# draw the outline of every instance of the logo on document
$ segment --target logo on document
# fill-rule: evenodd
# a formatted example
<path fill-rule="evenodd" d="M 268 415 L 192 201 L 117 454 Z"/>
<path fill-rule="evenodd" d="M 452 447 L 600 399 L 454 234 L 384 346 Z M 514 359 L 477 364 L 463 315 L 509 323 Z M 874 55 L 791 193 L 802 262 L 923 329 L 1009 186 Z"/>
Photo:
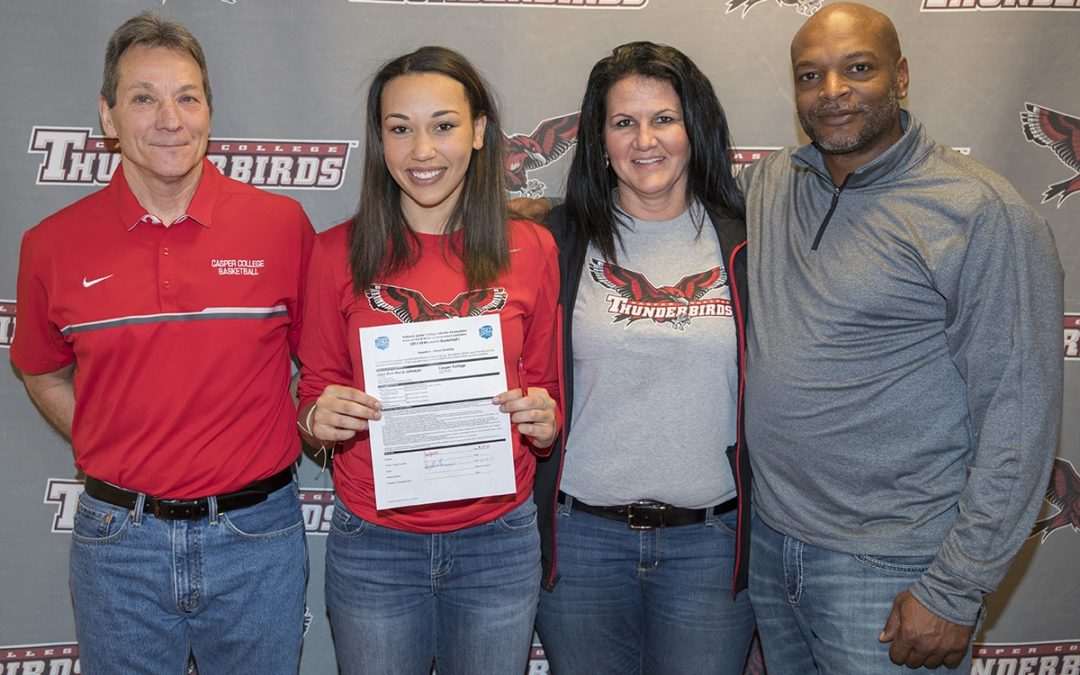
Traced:
<path fill-rule="evenodd" d="M 382 350 L 386 350 L 390 345 L 390 341 L 388 337 L 384 336 L 380 336 L 375 339 L 374 343 L 377 349 Z"/>
<path fill-rule="evenodd" d="M 490 339 L 493 335 L 493 327 L 490 325 L 485 325 L 479 328 L 478 334 L 481 338 L 486 339 Z"/>
<path fill-rule="evenodd" d="M 539 198 L 545 194 L 546 185 L 538 179 L 528 178 L 528 172 L 546 167 L 567 153 L 576 143 L 579 119 L 579 112 L 575 112 L 565 115 L 544 120 L 529 134 L 515 134 L 505 136 L 504 142 L 506 162 L 505 166 L 508 191 L 518 193 L 520 197 Z"/>
<path fill-rule="evenodd" d="M 458 294 L 449 302 L 431 302 L 418 290 L 383 284 L 373 284 L 364 292 L 372 309 L 393 314 L 403 323 L 410 323 L 448 318 L 472 317 L 501 310 L 505 304 L 508 295 L 504 288 L 491 288 L 468 291 Z"/>
<path fill-rule="evenodd" d="M 810 16 L 817 12 L 823 5 L 823 0 L 775 0 L 778 5 L 789 8 L 794 7 L 798 13 L 804 16 Z M 767 2 L 767 0 L 728 0 L 726 13 L 741 10 L 743 19 L 750 9 L 760 4 Z"/>
<path fill-rule="evenodd" d="M 1049 186 L 1043 194 L 1043 203 L 1056 197 L 1059 208 L 1067 197 L 1080 190 L 1080 119 L 1025 101 L 1026 112 L 1020 113 L 1025 136 L 1030 143 L 1047 148 L 1052 151 L 1063 164 L 1075 173 L 1072 177 Z"/>
<path fill-rule="evenodd" d="M 595 258 L 589 261 L 588 267 L 591 277 L 597 284 L 616 292 L 607 296 L 607 312 L 613 315 L 613 324 L 625 320 L 628 326 L 639 320 L 649 319 L 658 324 L 668 324 L 677 330 L 685 330 L 695 318 L 705 316 L 732 317 L 730 301 L 725 298 L 703 298 L 708 292 L 727 285 L 727 275 L 723 268 L 719 267 L 686 276 L 671 286 L 654 286 L 644 274 Z"/>

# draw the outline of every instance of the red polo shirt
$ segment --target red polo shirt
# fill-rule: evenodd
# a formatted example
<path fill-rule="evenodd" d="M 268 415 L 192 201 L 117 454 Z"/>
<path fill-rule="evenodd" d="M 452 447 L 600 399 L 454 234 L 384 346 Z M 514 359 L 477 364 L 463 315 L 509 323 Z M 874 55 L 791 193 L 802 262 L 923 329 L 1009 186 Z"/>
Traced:
<path fill-rule="evenodd" d="M 294 403 L 289 393 L 290 357 L 298 346 L 303 288 L 314 231 L 301 206 L 293 199 L 264 192 L 225 177 L 204 159 L 203 176 L 185 215 L 167 228 L 141 207 L 126 182 L 122 162 L 108 186 L 53 215 L 23 235 L 18 278 L 18 323 L 10 357 L 22 372 L 41 375 L 75 364 L 73 439 L 76 466 L 89 475 L 131 490 L 169 498 L 192 498 L 229 492 L 284 469 L 299 456 Z"/>

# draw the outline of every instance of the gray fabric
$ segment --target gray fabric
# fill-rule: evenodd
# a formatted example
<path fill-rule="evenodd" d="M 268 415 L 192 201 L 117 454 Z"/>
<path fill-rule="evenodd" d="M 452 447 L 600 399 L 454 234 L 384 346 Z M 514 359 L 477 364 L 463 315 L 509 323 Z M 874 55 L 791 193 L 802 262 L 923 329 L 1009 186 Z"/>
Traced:
<path fill-rule="evenodd" d="M 849 178 L 816 251 L 810 247 L 836 193 L 815 147 L 776 152 L 741 176 L 748 198 L 749 293 L 754 310 L 748 330 L 746 430 L 754 476 L 753 496 L 760 517 L 780 532 L 835 551 L 881 555 L 936 555 L 935 562 L 911 591 L 921 603 L 951 622 L 974 624 L 984 593 L 994 590 L 1029 531 L 1042 500 L 1058 436 L 1062 389 L 1061 351 L 1062 273 L 1048 225 L 1005 180 L 976 162 L 930 140 L 919 122 L 904 113 L 905 135 L 892 148 Z"/>
<path fill-rule="evenodd" d="M 687 321 L 643 319 L 617 321 L 611 307 L 625 298 L 595 280 L 593 270 L 602 258 L 591 246 L 587 254 L 573 316 L 574 385 L 572 419 L 561 483 L 562 491 L 592 505 L 617 505 L 648 498 L 687 508 L 702 508 L 723 502 L 735 495 L 735 484 L 724 449 L 735 441 L 737 381 L 735 324 L 732 316 L 696 316 Z M 675 286 L 687 276 L 715 268 L 725 269 L 719 244 L 700 207 L 694 211 L 698 223 L 707 223 L 700 236 L 690 211 L 671 221 L 631 221 L 624 234 L 625 247 L 619 253 L 618 266 L 645 275 L 654 287 Z M 730 289 L 726 282 L 690 303 L 691 311 L 730 310 Z"/>

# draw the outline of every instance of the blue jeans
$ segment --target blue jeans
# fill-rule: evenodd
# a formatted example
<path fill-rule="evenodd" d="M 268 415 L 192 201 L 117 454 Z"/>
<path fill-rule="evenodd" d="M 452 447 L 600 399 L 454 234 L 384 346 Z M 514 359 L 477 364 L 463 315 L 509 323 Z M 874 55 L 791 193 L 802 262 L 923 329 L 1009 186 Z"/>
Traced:
<path fill-rule="evenodd" d="M 75 516 L 70 556 L 70 581 L 83 675 L 131 674 L 178 675 L 186 673 L 189 653 L 193 653 L 200 672 L 261 675 L 297 673 L 304 626 L 307 571 L 307 548 L 296 482 L 275 491 L 261 504 L 226 513 L 218 513 L 215 499 L 210 499 L 210 516 L 197 520 L 162 520 L 141 511 L 145 496 L 140 496 L 133 512 L 81 494 Z"/>
<path fill-rule="evenodd" d="M 490 522 L 450 532 L 434 534 L 415 533 L 383 527 L 355 516 L 337 499 L 327 541 L 325 593 L 339 669 L 343 675 L 428 675 L 434 661 L 439 675 L 519 675 L 525 672 L 530 650 L 540 579 L 540 549 L 535 506 L 530 498 L 509 513 Z"/>
<path fill-rule="evenodd" d="M 878 637 L 890 613 L 895 596 L 910 587 L 932 563 L 933 556 L 874 556 L 839 552 L 816 547 L 773 530 L 755 514 L 752 523 L 750 571 L 750 594 L 757 620 L 765 664 L 769 675 L 856 674 L 862 675 L 928 673 L 967 673 L 970 669 L 971 649 L 958 669 L 912 669 L 892 663 L 888 655 L 890 644 L 878 642 Z"/>
<path fill-rule="evenodd" d="M 557 508 L 557 570 L 560 578 L 552 592 L 542 592 L 537 625 L 553 675 L 625 675 L 633 673 L 684 675 L 741 675 L 754 629 L 754 618 L 746 591 L 731 599 L 731 584 L 735 545 L 736 512 L 710 516 L 705 523 L 646 530 L 632 530 L 624 523 L 574 509 L 572 499 Z"/>

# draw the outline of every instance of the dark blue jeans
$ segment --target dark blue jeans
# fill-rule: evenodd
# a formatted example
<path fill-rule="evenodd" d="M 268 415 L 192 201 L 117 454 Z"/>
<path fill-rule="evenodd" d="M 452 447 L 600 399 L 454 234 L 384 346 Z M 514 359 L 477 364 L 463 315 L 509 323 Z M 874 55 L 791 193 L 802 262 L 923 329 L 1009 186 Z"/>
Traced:
<path fill-rule="evenodd" d="M 746 591 L 733 600 L 730 592 L 735 545 L 736 512 L 707 518 L 706 523 L 646 530 L 630 530 L 625 523 L 574 510 L 571 499 L 557 509 L 557 569 L 560 579 L 552 592 L 541 592 L 538 626 L 553 675 L 628 675 L 633 673 L 683 675 L 741 675 L 754 629 L 754 618 Z"/>

